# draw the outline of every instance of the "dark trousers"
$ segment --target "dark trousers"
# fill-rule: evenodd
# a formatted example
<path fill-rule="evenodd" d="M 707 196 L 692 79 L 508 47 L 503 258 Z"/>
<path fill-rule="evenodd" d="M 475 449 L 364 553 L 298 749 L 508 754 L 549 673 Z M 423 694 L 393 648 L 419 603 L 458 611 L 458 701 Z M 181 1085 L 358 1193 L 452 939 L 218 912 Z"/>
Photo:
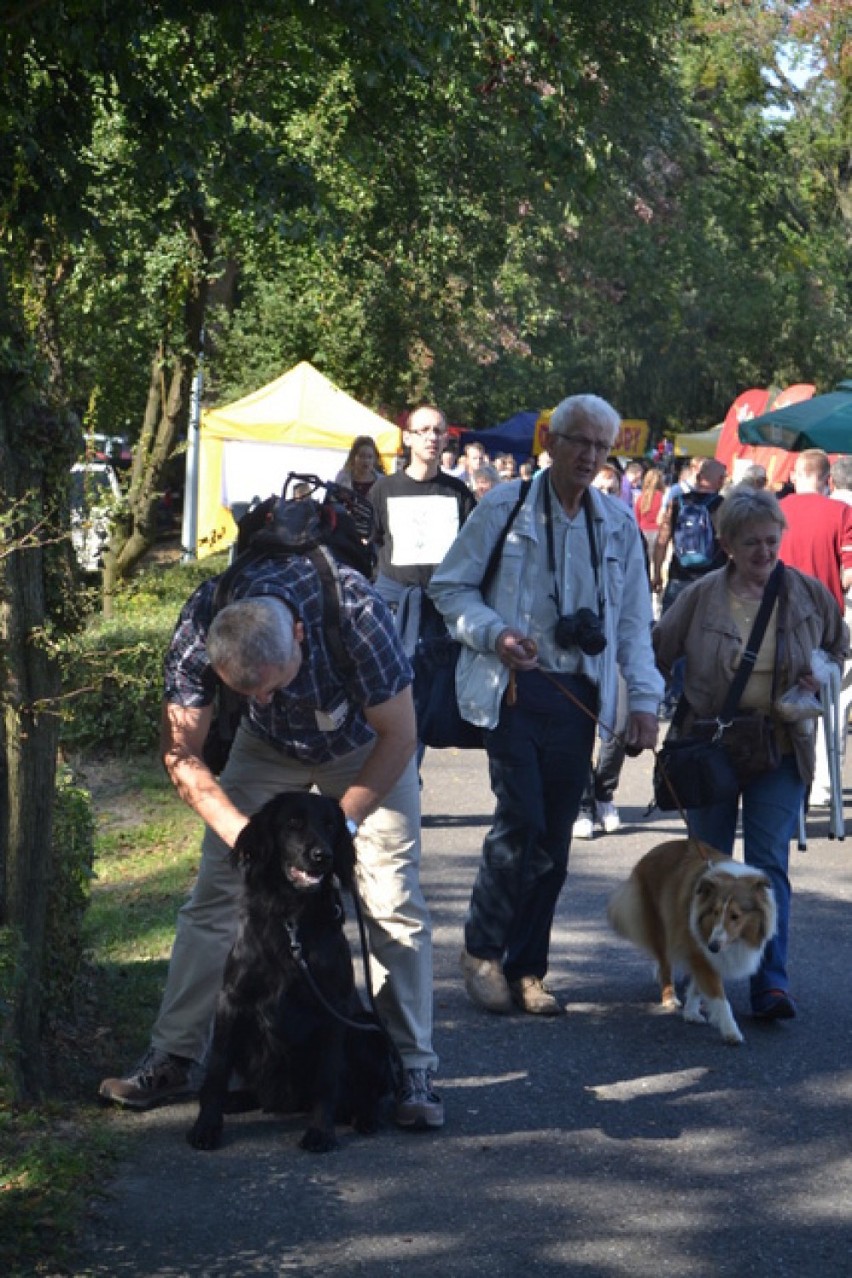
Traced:
<path fill-rule="evenodd" d="M 580 806 L 580 814 L 594 820 L 597 803 L 612 803 L 620 778 L 626 754 L 623 735 L 612 737 L 601 743 L 596 764 L 590 770 Z"/>
<path fill-rule="evenodd" d="M 492 789 L 497 802 L 492 826 L 484 841 L 479 871 L 473 888 L 465 932 L 466 950 L 477 957 L 502 960 L 505 977 L 511 981 L 527 975 L 541 977 L 546 974 L 551 930 L 558 898 L 566 877 L 571 833 L 589 771 L 595 731 L 595 721 L 539 676 L 519 679 L 517 705 L 503 705 L 497 727 L 485 734 Z M 597 712 L 597 691 L 584 677 L 563 677 L 563 683 L 592 712 Z"/>

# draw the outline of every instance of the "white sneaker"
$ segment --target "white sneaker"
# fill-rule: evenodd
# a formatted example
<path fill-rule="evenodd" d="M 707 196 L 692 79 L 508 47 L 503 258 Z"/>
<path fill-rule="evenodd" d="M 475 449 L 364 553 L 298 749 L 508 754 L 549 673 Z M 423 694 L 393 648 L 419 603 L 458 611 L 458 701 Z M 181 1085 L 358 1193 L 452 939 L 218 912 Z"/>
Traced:
<path fill-rule="evenodd" d="M 613 833 L 620 829 L 621 825 L 620 815 L 617 808 L 613 802 L 598 802 L 596 809 L 596 816 L 605 833 Z"/>
<path fill-rule="evenodd" d="M 594 824 L 591 818 L 586 816 L 580 816 L 574 823 L 572 833 L 573 839 L 580 839 L 589 840 L 594 838 Z"/>

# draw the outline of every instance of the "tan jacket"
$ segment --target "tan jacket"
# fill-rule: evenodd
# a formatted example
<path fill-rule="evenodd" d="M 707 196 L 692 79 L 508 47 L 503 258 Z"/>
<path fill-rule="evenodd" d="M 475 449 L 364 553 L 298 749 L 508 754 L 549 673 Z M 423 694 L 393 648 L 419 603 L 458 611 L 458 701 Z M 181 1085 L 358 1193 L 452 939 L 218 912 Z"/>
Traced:
<path fill-rule="evenodd" d="M 668 676 L 676 659 L 686 657 L 685 695 L 695 717 L 709 717 L 719 713 L 735 672 L 743 644 L 728 604 L 727 581 L 731 565 L 709 574 L 682 592 L 654 628 L 653 641 L 658 666 Z M 814 648 L 823 648 L 841 667 L 848 650 L 849 635 L 832 594 L 818 581 L 787 565 L 782 588 L 787 595 L 781 663 L 778 674 L 777 696 L 782 696 L 803 675 L 811 673 L 811 656 Z M 815 751 L 815 720 L 785 726 L 789 731 L 800 775 L 807 785 L 813 779 Z"/>

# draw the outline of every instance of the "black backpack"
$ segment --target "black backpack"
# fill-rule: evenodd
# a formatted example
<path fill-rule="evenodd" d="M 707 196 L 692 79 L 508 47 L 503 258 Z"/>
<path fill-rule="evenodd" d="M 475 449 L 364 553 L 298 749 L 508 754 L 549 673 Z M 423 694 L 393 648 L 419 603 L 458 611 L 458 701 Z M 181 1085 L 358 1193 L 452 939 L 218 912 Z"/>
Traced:
<path fill-rule="evenodd" d="M 236 558 L 217 581 L 213 602 L 213 616 L 232 600 L 236 584 L 252 566 L 264 560 L 306 558 L 317 571 L 321 585 L 324 637 L 332 660 L 345 685 L 354 691 L 355 666 L 343 643 L 340 625 L 342 596 L 337 564 L 344 564 L 371 578 L 374 566 L 373 551 L 359 536 L 352 510 L 366 500 L 348 489 L 312 475 L 289 473 L 280 497 L 275 495 L 253 504 L 237 523 Z M 203 760 L 217 776 L 224 769 L 247 700 L 219 681 L 214 706 L 214 717 L 203 748 Z M 299 497 L 287 495 L 299 485 Z M 325 490 L 322 499 L 317 498 L 318 490 Z"/>

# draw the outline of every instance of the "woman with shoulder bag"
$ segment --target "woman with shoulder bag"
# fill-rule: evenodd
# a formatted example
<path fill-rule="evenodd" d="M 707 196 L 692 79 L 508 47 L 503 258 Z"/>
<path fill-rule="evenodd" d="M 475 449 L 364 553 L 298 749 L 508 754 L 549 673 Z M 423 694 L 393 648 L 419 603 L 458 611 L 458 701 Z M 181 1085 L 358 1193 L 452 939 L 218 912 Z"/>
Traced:
<path fill-rule="evenodd" d="M 744 486 L 730 490 L 717 514 L 717 533 L 730 561 L 725 567 L 706 575 L 682 593 L 653 629 L 653 640 L 658 665 L 666 677 L 678 657 L 686 658 L 683 713 L 677 718 L 684 737 L 700 728 L 700 721 L 719 717 L 751 637 L 765 592 L 769 595 L 761 621 L 768 615 L 752 667 L 738 700 L 737 718 L 767 723 L 777 742 L 778 752 L 764 756 L 763 771 L 748 773 L 738 767 L 738 792 L 705 806 L 687 810 L 689 833 L 731 857 L 732 853 L 740 804 L 745 862 L 768 875 L 777 899 L 778 928 L 751 983 L 751 1011 L 760 1020 L 788 1019 L 796 1015 L 786 972 L 791 890 L 788 875 L 789 845 L 795 832 L 802 803 L 814 771 L 816 724 L 814 716 L 789 722 L 778 712 L 779 702 L 794 688 L 817 694 L 820 687 L 812 672 L 813 650 L 822 649 L 842 667 L 849 637 L 834 598 L 820 582 L 778 562 L 778 551 L 786 520 L 777 499 L 769 492 Z"/>

